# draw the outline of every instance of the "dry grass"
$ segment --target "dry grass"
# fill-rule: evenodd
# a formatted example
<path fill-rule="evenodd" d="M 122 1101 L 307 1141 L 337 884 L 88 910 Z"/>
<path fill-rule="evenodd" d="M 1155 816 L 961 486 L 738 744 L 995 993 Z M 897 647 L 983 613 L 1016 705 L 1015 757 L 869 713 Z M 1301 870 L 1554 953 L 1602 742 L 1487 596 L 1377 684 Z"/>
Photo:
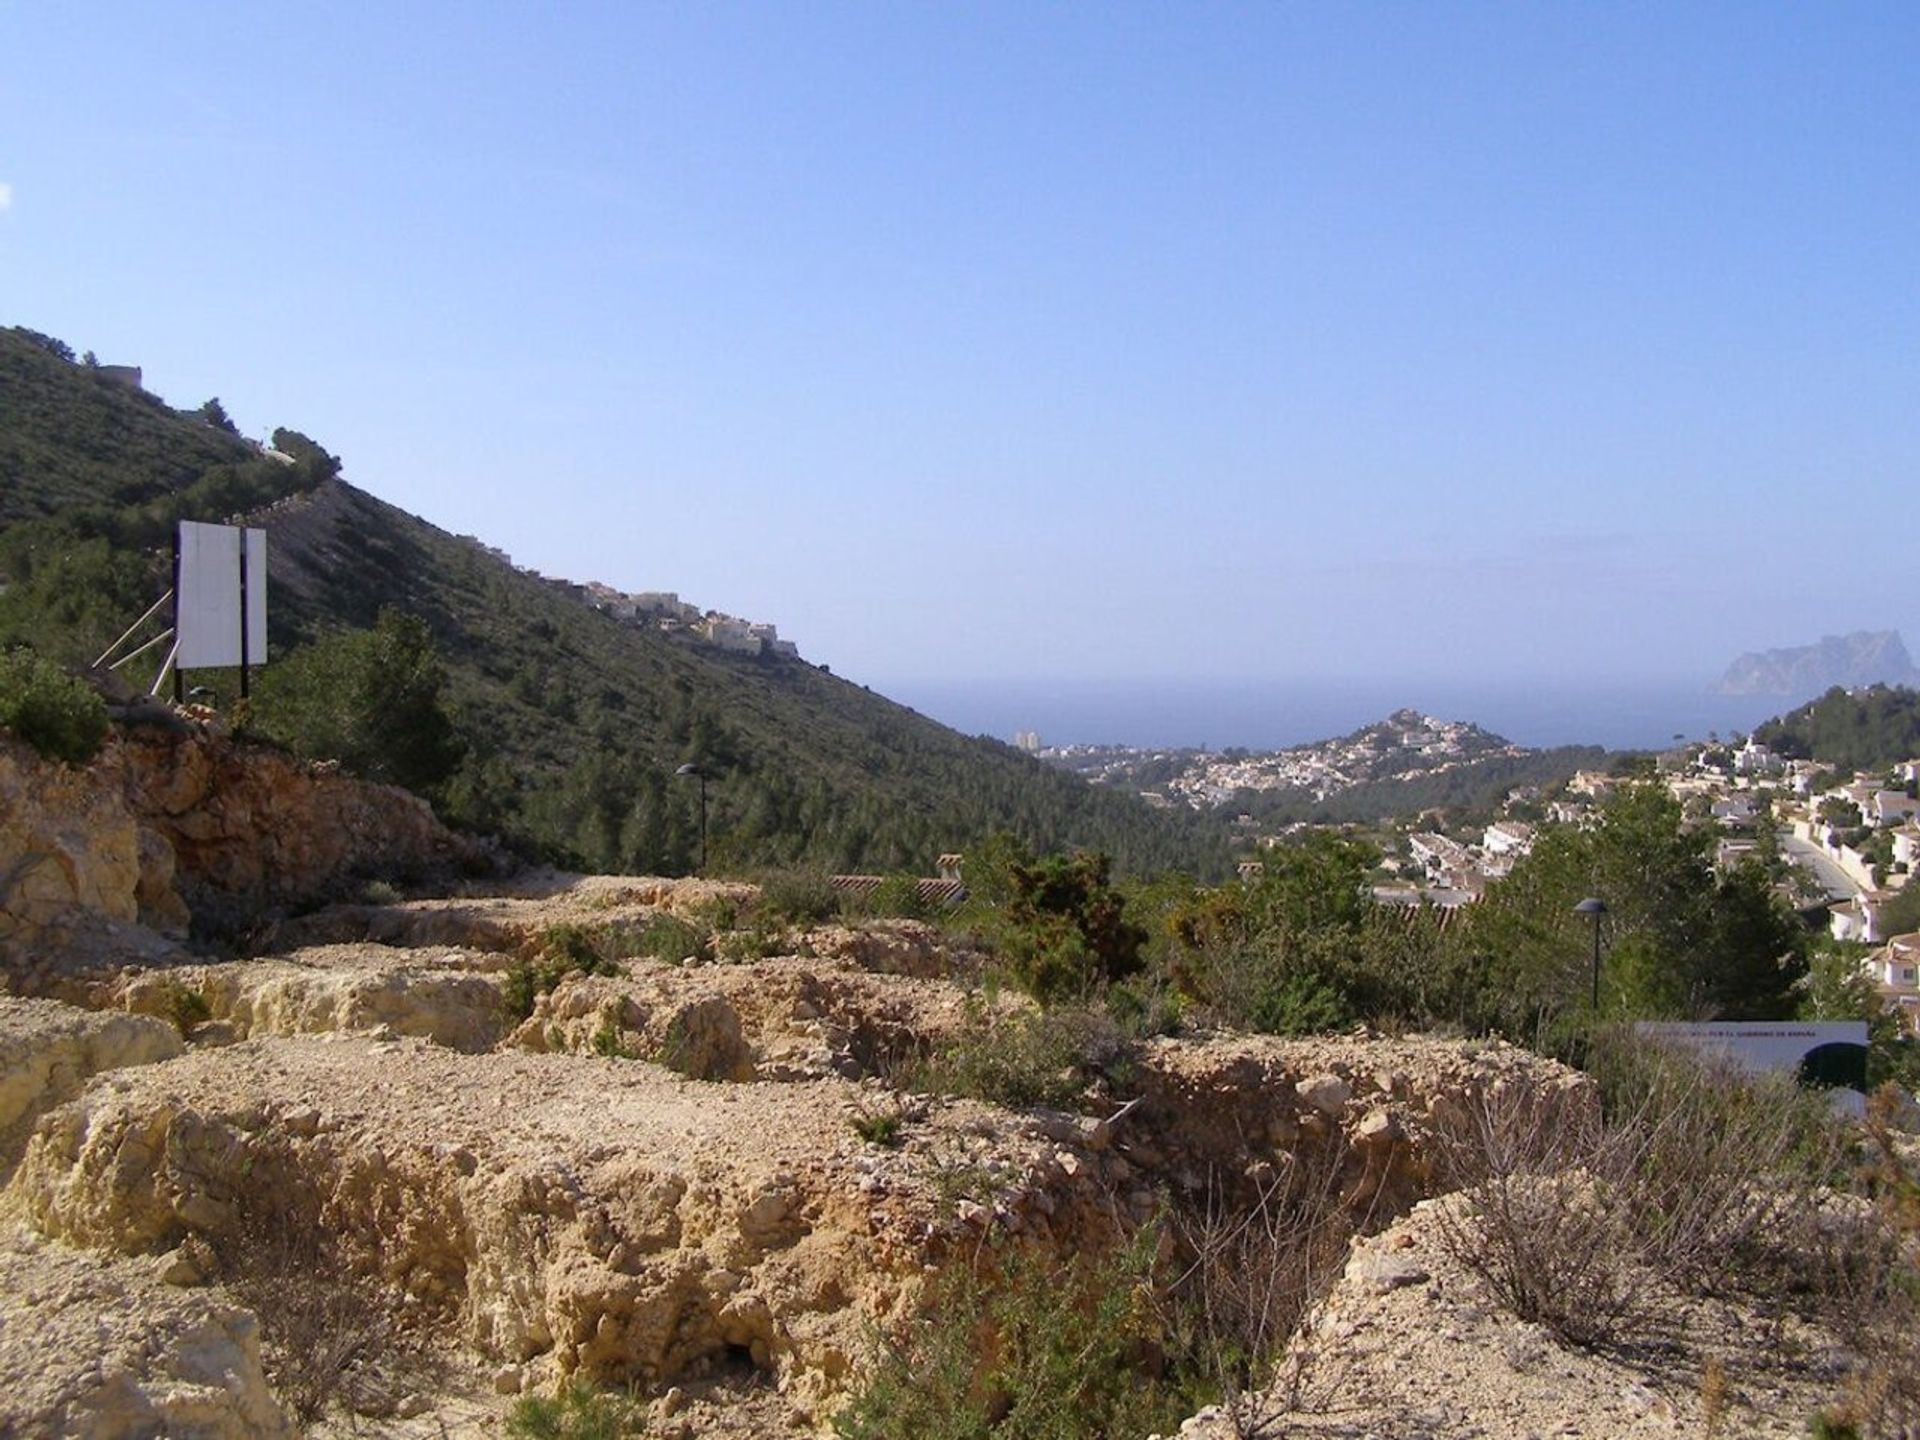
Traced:
<path fill-rule="evenodd" d="M 1824 1102 L 1783 1082 L 1757 1081 L 1687 1056 L 1617 1046 L 1598 1066 L 1609 1101 L 1607 1118 L 1580 1125 L 1519 1091 L 1475 1097 L 1446 1154 L 1449 1184 L 1461 1192 L 1461 1202 L 1444 1209 L 1442 1234 L 1450 1253 L 1519 1318 L 1541 1324 L 1568 1343 L 1592 1348 L 1674 1342 L 1675 1295 L 1775 1296 L 1842 1161 L 1845 1135 L 1823 1113 Z"/>
<path fill-rule="evenodd" d="M 1168 1289 L 1169 1326 L 1236 1436 L 1249 1440 L 1276 1435 L 1284 1418 L 1303 1409 L 1324 1407 L 1338 1385 L 1338 1376 L 1309 1338 L 1322 1307 L 1344 1267 L 1353 1235 L 1363 1222 L 1344 1203 L 1339 1150 L 1332 1146 L 1287 1157 L 1291 1164 L 1259 1182 L 1253 1203 L 1235 1208 L 1221 1200 L 1226 1188 L 1215 1183 L 1198 1211 L 1174 1212 L 1169 1228 L 1178 1252 L 1189 1258 Z"/>

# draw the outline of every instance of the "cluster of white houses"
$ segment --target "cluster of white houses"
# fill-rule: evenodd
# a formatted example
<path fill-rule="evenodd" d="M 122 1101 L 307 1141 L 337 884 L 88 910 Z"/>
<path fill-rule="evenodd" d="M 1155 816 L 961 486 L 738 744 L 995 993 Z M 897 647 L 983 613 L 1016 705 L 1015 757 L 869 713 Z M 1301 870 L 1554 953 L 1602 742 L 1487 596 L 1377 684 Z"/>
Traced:
<path fill-rule="evenodd" d="M 1535 840 L 1534 825 L 1515 819 L 1501 819 L 1485 827 L 1478 844 L 1467 844 L 1437 832 L 1419 832 L 1408 837 L 1409 854 L 1425 885 L 1413 893 L 1390 887 L 1382 891 L 1379 898 L 1409 902 L 1417 898 L 1447 908 L 1470 902 L 1484 892 L 1488 883 L 1509 873 L 1517 859 L 1529 853 Z"/>
<path fill-rule="evenodd" d="M 1835 777 L 1830 767 L 1783 758 L 1750 740 L 1737 748 L 1706 745 L 1663 778 L 1697 823 L 1712 824 L 1721 834 L 1715 859 L 1724 868 L 1758 849 L 1755 827 L 1770 810 L 1774 826 L 1823 852 L 1860 890 L 1856 896 L 1830 904 L 1827 920 L 1834 938 L 1871 947 L 1860 963 L 1883 995 L 1920 1034 L 1920 932 L 1892 934 L 1886 917 L 1894 901 L 1920 872 L 1920 799 L 1910 792 L 1920 780 L 1920 759 L 1882 773 Z M 1405 882 L 1375 889 L 1379 901 L 1453 908 L 1472 903 L 1534 845 L 1535 827 L 1518 819 L 1502 819 L 1486 827 L 1476 843 L 1430 831 L 1409 835 Z M 1595 808 L 1621 782 L 1600 772 L 1581 772 L 1543 810 L 1550 823 L 1591 824 Z M 1509 800 L 1539 800 L 1537 792 L 1514 792 Z"/>
<path fill-rule="evenodd" d="M 1920 869 L 1920 799 L 1909 793 L 1920 781 L 1920 760 L 1909 761 L 1886 772 L 1838 777 L 1817 762 L 1787 759 L 1750 739 L 1736 749 L 1707 747 L 1681 772 L 1668 777 L 1668 785 L 1682 800 L 1700 805 L 1723 827 L 1734 832 L 1753 823 L 1769 801 L 1777 829 L 1817 849 L 1860 890 L 1855 896 L 1829 906 L 1829 930 L 1836 939 L 1874 947 L 1861 963 L 1880 991 L 1920 1034 L 1920 933 L 1890 934 L 1886 914 Z M 1722 859 L 1734 858 L 1753 843 L 1729 837 L 1721 843 Z"/>
<path fill-rule="evenodd" d="M 652 625 L 664 631 L 686 633 L 725 651 L 752 655 L 771 654 L 797 658 L 797 646 L 791 641 L 781 639 L 774 624 L 752 622 L 715 611 L 704 611 L 680 599 L 676 592 L 622 592 L 598 582 L 591 582 L 585 587 L 591 604 L 617 619 L 639 625 Z"/>
<path fill-rule="evenodd" d="M 626 623 L 683 634 L 729 652 L 751 655 L 773 655 L 798 658 L 797 644 L 779 637 L 776 625 L 749 621 L 716 611 L 704 611 L 680 599 L 676 592 L 623 592 L 601 582 L 578 583 L 546 576 L 531 567 L 513 566 L 522 573 Z M 514 565 L 509 553 L 469 535 L 455 537 L 503 563 Z"/>

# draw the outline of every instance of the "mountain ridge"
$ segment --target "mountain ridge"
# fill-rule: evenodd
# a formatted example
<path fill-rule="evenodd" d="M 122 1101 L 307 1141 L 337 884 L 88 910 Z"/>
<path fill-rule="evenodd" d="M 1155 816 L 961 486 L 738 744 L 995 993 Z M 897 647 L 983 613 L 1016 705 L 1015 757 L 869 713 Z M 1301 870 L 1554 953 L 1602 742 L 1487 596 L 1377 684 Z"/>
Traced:
<path fill-rule="evenodd" d="M 1826 636 L 1814 644 L 1745 653 L 1732 662 L 1715 685 L 1715 692 L 1724 695 L 1760 695 L 1805 700 L 1836 686 L 1851 688 L 1873 684 L 1920 685 L 1920 668 L 1915 667 L 1897 629 Z"/>

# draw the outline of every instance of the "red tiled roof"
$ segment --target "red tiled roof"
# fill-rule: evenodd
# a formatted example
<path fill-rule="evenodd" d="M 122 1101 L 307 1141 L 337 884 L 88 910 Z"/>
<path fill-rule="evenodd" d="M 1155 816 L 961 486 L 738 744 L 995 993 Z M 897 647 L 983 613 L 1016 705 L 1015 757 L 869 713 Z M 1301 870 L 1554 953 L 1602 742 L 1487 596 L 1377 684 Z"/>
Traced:
<path fill-rule="evenodd" d="M 956 905 L 966 898 L 966 889 L 962 881 L 922 878 L 915 881 L 918 896 L 922 903 L 932 906 L 950 907 Z M 835 875 L 829 879 L 830 887 L 839 892 L 867 898 L 884 883 L 887 877 L 875 875 Z"/>

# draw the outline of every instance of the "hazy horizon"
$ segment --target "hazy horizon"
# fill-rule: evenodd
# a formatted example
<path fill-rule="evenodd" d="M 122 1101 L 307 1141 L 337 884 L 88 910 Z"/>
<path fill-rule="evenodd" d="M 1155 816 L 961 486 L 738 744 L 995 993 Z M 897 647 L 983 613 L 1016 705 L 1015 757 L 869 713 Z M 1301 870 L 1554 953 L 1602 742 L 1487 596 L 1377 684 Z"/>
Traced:
<path fill-rule="evenodd" d="M 1010 741 L 1019 730 L 1034 730 L 1047 745 L 1118 744 L 1146 748 L 1279 749 L 1338 737 L 1407 707 L 1448 721 L 1467 721 L 1526 746 L 1601 745 L 1614 750 L 1664 747 L 1677 733 L 1691 739 L 1742 732 L 1813 697 L 1721 696 L 1698 684 L 1565 679 L 1548 684 L 1451 679 L 1295 677 L 1284 679 L 949 680 L 944 678 L 898 679 L 871 688 L 961 731 Z"/>
<path fill-rule="evenodd" d="M 571 7 L 559 14 L 448 4 L 365 10 L 0 6 L 0 316 L 145 370 L 152 389 L 185 408 L 217 395 L 248 434 L 292 424 L 343 456 L 348 480 L 548 573 L 658 590 L 781 626 L 806 656 L 910 701 L 914 674 L 1071 684 L 1141 668 L 1174 685 L 1278 684 L 1260 676 L 1370 674 L 1502 686 L 1709 684 L 1733 656 L 1868 628 L 1920 638 L 1920 600 L 1899 557 L 1920 461 L 1920 293 L 1910 273 L 1920 185 L 1920 13 L 1899 5 L 1553 8 L 1177 7 Z"/>

